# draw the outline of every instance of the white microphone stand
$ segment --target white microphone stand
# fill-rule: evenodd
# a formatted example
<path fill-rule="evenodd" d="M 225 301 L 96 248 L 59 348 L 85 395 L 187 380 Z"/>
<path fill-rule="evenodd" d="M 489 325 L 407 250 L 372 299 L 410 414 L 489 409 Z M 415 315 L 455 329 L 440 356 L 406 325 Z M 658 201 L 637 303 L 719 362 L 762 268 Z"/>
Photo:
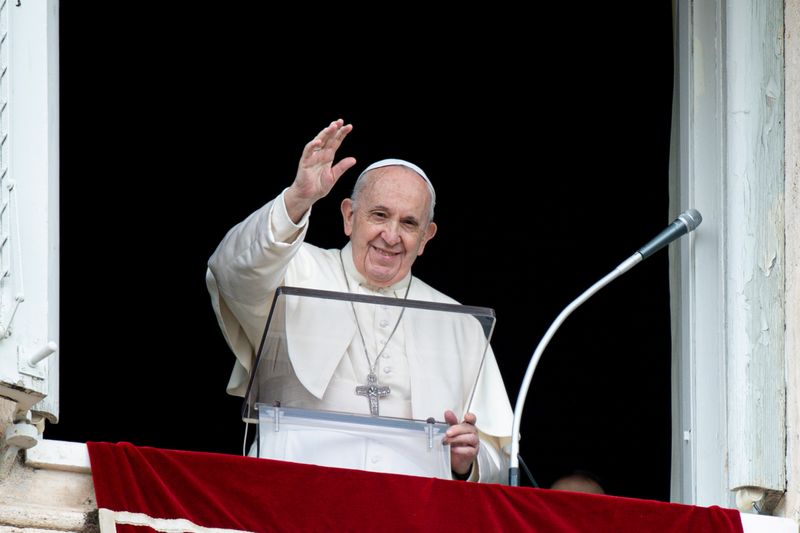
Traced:
<path fill-rule="evenodd" d="M 509 486 L 519 486 L 519 432 L 523 407 L 534 371 L 545 348 L 556 331 L 567 317 L 580 305 L 606 285 L 630 269 L 641 261 L 680 237 L 694 230 L 702 221 L 702 215 L 695 209 L 689 209 L 682 213 L 664 230 L 629 258 L 604 277 L 589 288 L 562 311 L 551 325 L 538 345 L 530 362 L 523 380 L 514 411 L 509 474 Z"/>
<path fill-rule="evenodd" d="M 536 367 L 548 343 L 565 319 L 579 306 L 606 285 L 633 267 L 643 259 L 642 253 L 637 252 L 584 292 L 564 309 L 551 325 L 539 343 L 529 364 L 523 380 L 514 411 L 513 425 L 511 439 L 511 453 L 509 473 L 509 486 L 519 486 L 519 436 L 522 412 L 529 387 Z"/>

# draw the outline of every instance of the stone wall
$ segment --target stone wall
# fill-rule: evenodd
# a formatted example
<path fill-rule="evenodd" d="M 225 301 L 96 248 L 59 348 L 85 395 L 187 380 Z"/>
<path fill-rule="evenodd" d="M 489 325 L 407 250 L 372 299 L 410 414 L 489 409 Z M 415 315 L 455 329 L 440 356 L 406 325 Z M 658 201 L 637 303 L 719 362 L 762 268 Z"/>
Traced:
<path fill-rule="evenodd" d="M 6 429 L 12 424 L 16 403 L 0 397 L 0 501 L 0 533 L 17 533 L 98 532 L 97 510 L 86 444 L 41 440 L 27 451 L 8 445 L 5 439 Z"/>

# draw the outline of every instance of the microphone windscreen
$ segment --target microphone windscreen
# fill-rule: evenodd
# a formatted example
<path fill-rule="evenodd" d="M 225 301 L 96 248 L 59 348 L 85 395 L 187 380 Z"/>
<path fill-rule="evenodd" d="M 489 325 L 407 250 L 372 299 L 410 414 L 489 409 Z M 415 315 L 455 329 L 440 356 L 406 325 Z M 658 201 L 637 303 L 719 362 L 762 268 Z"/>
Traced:
<path fill-rule="evenodd" d="M 699 226 L 702 221 L 702 217 L 700 213 L 695 209 L 688 209 L 677 217 L 687 226 L 689 233 L 695 229 Z"/>

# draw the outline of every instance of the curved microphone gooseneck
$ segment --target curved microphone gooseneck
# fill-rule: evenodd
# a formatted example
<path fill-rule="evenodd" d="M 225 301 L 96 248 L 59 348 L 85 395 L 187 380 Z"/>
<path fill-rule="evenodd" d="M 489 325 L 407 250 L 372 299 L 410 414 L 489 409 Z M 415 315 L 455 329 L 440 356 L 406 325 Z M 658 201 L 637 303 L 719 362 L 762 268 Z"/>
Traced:
<path fill-rule="evenodd" d="M 689 209 L 677 217 L 669 226 L 612 271 L 589 288 L 565 308 L 558 316 L 548 329 L 535 350 L 524 377 L 515 407 L 511 440 L 511 453 L 509 473 L 509 486 L 519 486 L 519 435 L 522 411 L 533 374 L 544 350 L 556 331 L 568 316 L 578 307 L 602 288 L 640 262 L 680 237 L 696 229 L 702 221 L 702 215 L 695 209 Z"/>

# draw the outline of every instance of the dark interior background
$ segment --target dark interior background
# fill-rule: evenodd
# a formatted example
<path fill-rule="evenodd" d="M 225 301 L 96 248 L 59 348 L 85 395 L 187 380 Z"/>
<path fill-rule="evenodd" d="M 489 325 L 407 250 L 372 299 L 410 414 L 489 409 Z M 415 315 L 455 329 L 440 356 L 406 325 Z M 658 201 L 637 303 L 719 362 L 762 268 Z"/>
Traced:
<path fill-rule="evenodd" d="M 413 268 L 416 275 L 463 303 L 495 308 L 498 320 L 492 343 L 513 405 L 533 350 L 559 311 L 669 223 L 667 178 L 672 84 L 671 3 L 663 1 L 535 6 L 524 11 L 462 9 L 442 17 L 404 5 L 387 6 L 388 14 L 335 10 L 277 14 L 277 8 L 241 4 L 154 4 L 135 9 L 127 4 L 61 2 L 61 420 L 46 430 L 48 438 L 78 441 L 125 441 L 144 446 L 241 454 L 244 426 L 240 418 L 241 400 L 224 393 L 233 359 L 216 324 L 204 283 L 206 261 L 226 231 L 291 183 L 301 149 L 325 124 L 340 116 L 355 126 L 340 152 L 360 161 L 314 210 L 308 241 L 327 248 L 344 244 L 338 205 L 365 164 L 384 157 L 405 157 L 424 168 L 437 188 L 439 233 Z M 540 362 L 525 405 L 520 452 L 539 484 L 546 487 L 565 470 L 581 468 L 598 474 L 612 495 L 669 500 L 670 423 L 670 346 L 667 253 L 663 250 L 614 282 L 577 310 L 558 331 Z"/>

